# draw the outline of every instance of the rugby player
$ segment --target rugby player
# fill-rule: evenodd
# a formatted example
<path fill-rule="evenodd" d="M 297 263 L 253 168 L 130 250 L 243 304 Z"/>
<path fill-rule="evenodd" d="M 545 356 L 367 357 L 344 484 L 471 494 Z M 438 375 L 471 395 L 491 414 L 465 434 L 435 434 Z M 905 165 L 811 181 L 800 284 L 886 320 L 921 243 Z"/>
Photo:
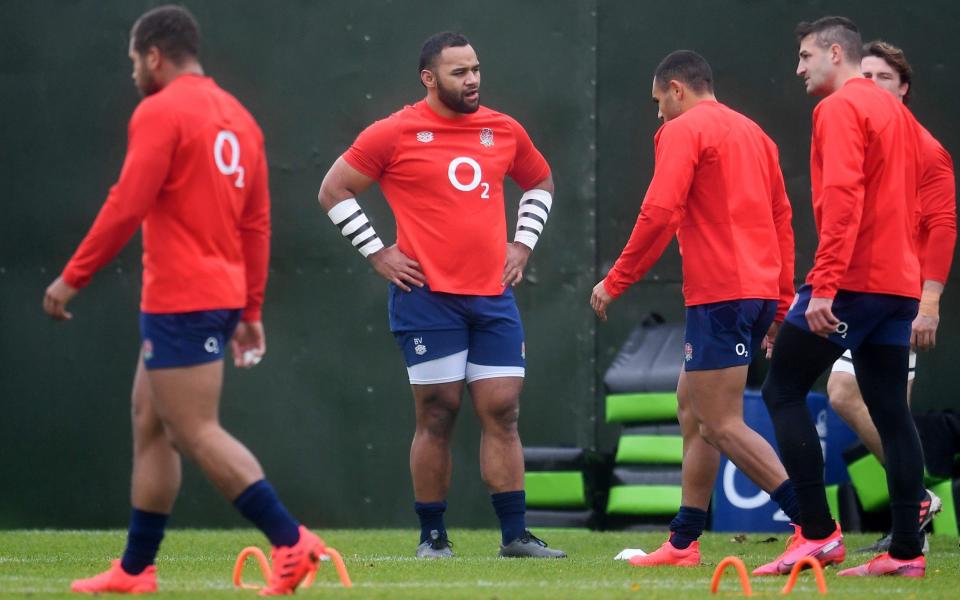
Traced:
<path fill-rule="evenodd" d="M 936 345 L 940 298 L 949 273 L 957 235 L 955 182 L 952 158 L 939 142 L 925 129 L 921 128 L 923 161 L 919 191 L 921 211 L 919 245 L 918 250 L 923 282 L 919 312 L 912 325 L 907 397 L 909 404 L 916 367 L 917 350 L 930 350 Z M 855 431 L 869 451 L 883 463 L 883 451 L 879 436 L 860 393 L 850 352 L 846 351 L 833 365 L 827 387 L 831 406 Z M 902 50 L 884 41 L 877 40 L 865 44 L 861 64 L 862 74 L 908 106 L 912 89 L 912 69 Z M 931 490 L 926 490 L 921 502 L 920 524 L 923 530 L 942 506 L 941 500 Z M 889 534 L 860 551 L 884 552 L 888 550 L 891 539 Z M 929 547 L 924 537 L 924 550 Z"/>
<path fill-rule="evenodd" d="M 524 268 L 550 214 L 554 186 L 550 168 L 522 126 L 513 118 L 480 105 L 480 67 L 476 52 L 463 35 L 443 31 L 427 39 L 420 53 L 419 76 L 427 97 L 369 126 L 333 165 L 322 182 L 318 200 L 336 227 L 389 283 L 389 325 L 404 356 L 414 399 L 417 426 L 410 450 L 410 466 L 421 533 L 416 555 L 425 559 L 453 556 L 444 522 L 451 471 L 450 441 L 466 383 L 482 430 L 479 465 L 501 527 L 500 557 L 564 557 L 564 553 L 549 547 L 525 528 L 524 459 L 517 426 L 525 363 L 524 336 L 512 288 L 522 280 Z M 397 221 L 397 242 L 386 247 L 355 199 L 377 181 Z M 507 243 L 503 186 L 508 175 L 523 189 L 515 238 Z"/>
<path fill-rule="evenodd" d="M 678 413 L 683 439 L 682 499 L 678 514 L 670 524 L 670 538 L 654 553 L 630 559 L 633 566 L 700 565 L 699 538 L 706 526 L 707 512 L 722 452 L 776 501 L 790 518 L 797 517 L 794 491 L 772 446 L 743 422 L 743 395 L 750 361 L 771 343 L 793 297 L 794 239 L 791 224 L 792 209 L 786 194 L 776 146 L 755 122 L 718 102 L 714 94 L 712 70 L 704 58 L 694 52 L 683 50 L 671 53 L 656 67 L 651 94 L 664 123 L 655 136 L 655 170 L 631 237 L 610 272 L 592 289 L 591 306 L 604 321 L 609 304 L 651 268 L 676 234 L 683 259 L 683 292 L 687 308 L 683 366 L 677 386 Z"/>
<path fill-rule="evenodd" d="M 772 418 L 781 456 L 796 490 L 801 516 L 789 546 L 777 559 L 754 570 L 757 575 L 787 574 L 798 559 L 810 555 L 823 565 L 838 564 L 846 558 L 842 532 L 830 513 L 824 488 L 822 453 L 817 432 L 805 401 L 812 384 L 846 350 L 850 350 L 865 403 L 880 434 L 886 462 L 893 525 L 890 550 L 864 565 L 842 571 L 840 575 L 883 575 L 924 576 L 925 567 L 919 521 L 923 471 L 920 441 L 905 398 L 912 323 L 916 317 L 921 288 L 921 271 L 915 243 L 921 206 L 917 194 L 919 170 L 919 126 L 908 110 L 889 93 L 860 75 L 862 41 L 857 26 L 845 17 L 826 17 L 798 25 L 799 60 L 797 70 L 809 95 L 823 98 L 814 109 L 811 148 L 812 201 L 819 241 L 813 265 L 779 333 L 762 394 Z"/>
<path fill-rule="evenodd" d="M 225 347 L 229 342 L 236 367 L 250 367 L 263 357 L 266 347 L 261 315 L 269 259 L 270 203 L 263 135 L 253 118 L 238 101 L 205 76 L 199 60 L 200 31 L 194 17 L 181 6 L 162 6 L 145 13 L 133 25 L 129 50 L 135 84 L 144 97 L 132 115 L 128 131 L 128 146 L 123 168 L 95 222 L 59 277 L 47 288 L 42 306 L 53 319 L 70 320 L 67 304 L 143 225 L 143 284 L 140 319 L 142 344 L 132 391 L 133 463 L 130 522 L 126 550 L 108 570 L 92 578 L 74 581 L 71 590 L 84 593 L 140 593 L 157 591 L 155 559 L 181 483 L 181 455 L 193 460 L 226 498 L 271 540 L 273 570 L 263 595 L 289 594 L 317 566 L 323 542 L 294 519 L 279 500 L 254 455 L 220 426 L 218 414 Z"/>

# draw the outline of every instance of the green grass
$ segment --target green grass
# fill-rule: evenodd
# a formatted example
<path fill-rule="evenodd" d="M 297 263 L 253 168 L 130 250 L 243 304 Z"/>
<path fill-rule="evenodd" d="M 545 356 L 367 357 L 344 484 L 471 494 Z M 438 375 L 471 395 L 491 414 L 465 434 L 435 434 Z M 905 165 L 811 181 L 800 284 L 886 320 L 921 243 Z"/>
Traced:
<path fill-rule="evenodd" d="M 570 559 L 545 561 L 496 559 L 498 531 L 450 530 L 457 558 L 444 561 L 418 561 L 411 558 L 417 535 L 413 530 L 335 530 L 318 532 L 343 554 L 355 584 L 352 590 L 341 589 L 332 565 L 324 563 L 313 587 L 298 591 L 298 597 L 353 598 L 480 598 L 484 599 L 543 598 L 698 598 L 707 595 L 713 568 L 726 554 L 739 555 L 750 568 L 775 557 L 783 548 L 784 535 L 778 535 L 775 542 L 762 542 L 768 535 L 751 535 L 742 543 L 733 542 L 731 534 L 706 534 L 701 542 L 705 567 L 638 569 L 611 558 L 624 547 L 656 548 L 664 539 L 664 532 L 626 533 L 599 533 L 574 530 L 537 530 L 551 545 L 568 551 Z M 0 531 L 0 598 L 75 598 L 68 591 L 70 580 L 100 572 L 122 549 L 126 535 L 120 531 Z M 168 534 L 158 563 L 161 594 L 163 598 L 254 598 L 254 592 L 233 590 L 231 582 L 232 565 L 239 550 L 248 545 L 265 545 L 265 541 L 255 530 L 172 530 Z M 830 593 L 847 598 L 957 598 L 960 587 L 960 554 L 956 538 L 932 536 L 927 578 L 920 580 L 901 578 L 839 579 L 831 569 L 826 576 Z M 753 578 L 754 594 L 774 598 L 785 582 L 783 578 Z M 811 576 L 803 574 L 794 594 L 809 597 L 817 594 Z M 721 596 L 740 595 L 732 570 L 721 585 Z M 847 548 L 855 548 L 874 540 L 876 535 L 847 535 Z M 245 579 L 252 582 L 259 577 L 252 558 Z M 858 564 L 868 556 L 849 553 L 846 565 Z"/>

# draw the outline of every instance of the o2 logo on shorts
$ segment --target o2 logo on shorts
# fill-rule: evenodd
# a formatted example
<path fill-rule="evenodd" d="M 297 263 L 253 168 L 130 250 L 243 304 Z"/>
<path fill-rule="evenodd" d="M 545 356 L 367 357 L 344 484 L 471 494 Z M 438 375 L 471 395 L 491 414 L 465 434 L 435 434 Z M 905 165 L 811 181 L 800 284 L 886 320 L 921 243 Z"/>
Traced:
<path fill-rule="evenodd" d="M 693 359 L 693 347 L 691 343 L 688 342 L 684 344 L 684 359 L 687 363 Z"/>
<path fill-rule="evenodd" d="M 747 358 L 749 357 L 749 353 L 745 344 L 743 343 L 738 343 L 735 347 L 735 352 L 738 356 Z"/>
<path fill-rule="evenodd" d="M 482 191 L 480 197 L 484 199 L 489 199 L 489 191 L 490 187 L 489 183 L 481 181 L 483 176 L 480 164 L 472 158 L 460 156 L 453 159 L 450 163 L 448 169 L 448 177 L 453 187 L 462 192 L 470 192 L 482 186 Z M 467 165 L 472 169 L 473 175 L 469 183 L 463 184 L 457 176 L 457 169 L 462 165 Z"/>
<path fill-rule="evenodd" d="M 143 343 L 143 356 L 145 360 L 151 360 L 153 357 L 153 345 L 151 339 L 145 339 Z"/>
<path fill-rule="evenodd" d="M 209 337 L 204 343 L 204 347 L 205 351 L 211 354 L 218 354 L 220 349 L 218 340 L 214 337 Z"/>
<path fill-rule="evenodd" d="M 236 134 L 228 130 L 221 130 L 217 135 L 214 145 L 213 154 L 215 162 L 219 171 L 223 174 L 228 176 L 237 175 L 234 185 L 238 188 L 244 188 L 244 168 L 239 164 L 240 160 L 240 145 Z M 230 150 L 229 163 L 224 156 L 224 146 L 225 144 L 230 146 Z"/>
<path fill-rule="evenodd" d="M 835 333 L 839 334 L 842 339 L 846 338 L 849 328 L 848 323 L 841 321 L 835 329 Z"/>

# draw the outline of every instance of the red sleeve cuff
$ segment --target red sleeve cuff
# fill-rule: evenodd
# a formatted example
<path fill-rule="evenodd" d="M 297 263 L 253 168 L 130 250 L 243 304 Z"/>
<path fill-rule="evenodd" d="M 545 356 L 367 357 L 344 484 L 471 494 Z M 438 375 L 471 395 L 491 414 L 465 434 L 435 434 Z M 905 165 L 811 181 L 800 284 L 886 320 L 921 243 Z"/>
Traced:
<path fill-rule="evenodd" d="M 242 312 L 241 320 L 245 322 L 257 322 L 262 321 L 262 307 L 256 306 L 258 307 L 248 307 Z"/>
<path fill-rule="evenodd" d="M 612 269 L 604 279 L 603 284 L 605 291 L 614 299 L 618 298 L 625 290 L 627 286 L 623 284 L 620 280 L 613 275 L 613 271 Z"/>
<path fill-rule="evenodd" d="M 61 275 L 61 276 L 67 284 L 76 289 L 82 289 L 88 285 L 91 279 L 91 276 L 81 276 L 69 268 L 66 268 Z"/>

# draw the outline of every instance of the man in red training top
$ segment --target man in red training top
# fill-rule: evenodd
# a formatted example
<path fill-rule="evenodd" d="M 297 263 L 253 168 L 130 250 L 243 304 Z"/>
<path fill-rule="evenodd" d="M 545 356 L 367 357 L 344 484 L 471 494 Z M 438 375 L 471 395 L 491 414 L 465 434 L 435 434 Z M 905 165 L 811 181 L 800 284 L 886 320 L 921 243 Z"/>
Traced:
<path fill-rule="evenodd" d="M 72 591 L 88 593 L 137 593 L 157 591 L 155 558 L 181 483 L 181 454 L 194 461 L 224 496 L 271 540 L 273 571 L 263 594 L 290 594 L 316 565 L 324 542 L 292 518 L 276 495 L 254 455 L 219 425 L 218 414 L 225 346 L 230 342 L 236 367 L 256 365 L 266 350 L 261 314 L 269 258 L 270 214 L 267 165 L 261 129 L 240 103 L 204 75 L 199 60 L 200 33 L 194 17 L 183 7 L 163 6 L 143 14 L 132 27 L 130 47 L 134 81 L 144 97 L 129 122 L 127 155 L 120 175 L 91 229 L 63 271 L 45 292 L 43 309 L 56 320 L 71 319 L 67 304 L 143 225 L 144 265 L 140 320 L 143 342 L 132 391 L 134 447 L 131 501 L 132 511 L 125 553 L 107 571 L 92 578 L 74 581 Z"/>
<path fill-rule="evenodd" d="M 921 127 L 921 147 L 923 163 L 920 178 L 919 197 L 921 209 L 920 232 L 918 251 L 923 282 L 919 312 L 912 325 L 910 358 L 907 393 L 908 403 L 915 374 L 916 350 L 930 350 L 935 346 L 939 317 L 939 303 L 951 264 L 957 235 L 955 181 L 952 157 L 926 129 Z M 831 406 L 856 432 L 868 450 L 883 463 L 884 457 L 880 437 L 863 400 L 856 378 L 851 354 L 848 349 L 833 365 L 827 387 Z M 862 74 L 908 106 L 912 89 L 912 69 L 902 50 L 884 41 L 877 40 L 865 44 L 861 66 Z M 928 488 L 920 502 L 920 526 L 923 530 L 942 507 L 941 499 Z M 889 550 L 891 538 L 889 534 L 860 551 L 885 552 Z M 925 554 L 929 544 L 924 537 Z"/>
<path fill-rule="evenodd" d="M 921 271 L 916 248 L 921 209 L 918 196 L 920 130 L 914 118 L 898 99 L 860 74 L 862 43 L 858 27 L 845 17 L 826 17 L 798 25 L 799 59 L 797 75 L 804 79 L 808 95 L 823 97 L 814 110 L 811 149 L 812 202 L 819 241 L 813 265 L 779 333 L 762 394 L 772 418 L 781 456 L 796 490 L 802 514 L 789 547 L 779 558 L 753 571 L 764 575 L 787 574 L 799 558 L 810 555 L 824 565 L 843 562 L 845 550 L 839 525 L 831 517 L 824 490 L 823 461 L 819 438 L 804 399 L 815 381 L 846 351 L 850 349 L 862 395 L 883 441 L 892 516 L 892 538 L 889 550 L 865 565 L 842 571 L 840 575 L 883 575 L 924 576 L 925 566 L 919 522 L 923 469 L 920 442 L 906 400 L 911 325 L 917 313 L 921 287 Z"/>
<path fill-rule="evenodd" d="M 793 295 L 794 240 L 791 225 L 791 209 L 785 190 L 775 145 L 756 123 L 716 101 L 711 70 L 701 55 L 682 49 L 667 56 L 656 69 L 651 93 L 664 123 L 654 138 L 656 167 L 631 238 L 608 274 L 593 290 L 591 306 L 604 321 L 609 304 L 650 269 L 676 233 L 683 258 L 683 290 L 687 311 L 683 366 L 677 386 L 678 413 L 683 439 L 682 500 L 678 514 L 670 525 L 670 539 L 652 554 L 631 559 L 635 566 L 694 566 L 700 564 L 699 538 L 703 531 L 722 452 L 775 500 L 789 517 L 797 518 L 796 503 L 791 484 L 771 445 L 744 423 L 741 410 L 749 363 L 773 337 Z"/>
<path fill-rule="evenodd" d="M 525 265 L 549 217 L 554 186 L 550 168 L 520 123 L 508 116 L 479 105 L 480 70 L 476 53 L 463 35 L 443 31 L 427 39 L 420 53 L 419 76 L 427 98 L 370 125 L 332 166 L 319 191 L 319 203 L 342 233 L 381 276 L 389 281 L 389 325 L 404 355 L 415 403 L 416 427 L 410 453 L 416 512 L 422 525 L 417 558 L 446 558 L 452 555 L 443 520 L 451 474 L 450 441 L 466 381 L 482 431 L 479 463 L 501 526 L 501 557 L 564 557 L 565 553 L 549 548 L 525 528 L 524 460 L 517 428 L 520 395 L 525 371 L 524 334 L 511 287 L 521 281 Z M 385 247 L 355 198 L 377 181 L 397 220 L 397 243 Z M 507 243 L 503 192 L 504 176 L 510 176 L 525 192 L 521 198 L 514 242 Z"/>

